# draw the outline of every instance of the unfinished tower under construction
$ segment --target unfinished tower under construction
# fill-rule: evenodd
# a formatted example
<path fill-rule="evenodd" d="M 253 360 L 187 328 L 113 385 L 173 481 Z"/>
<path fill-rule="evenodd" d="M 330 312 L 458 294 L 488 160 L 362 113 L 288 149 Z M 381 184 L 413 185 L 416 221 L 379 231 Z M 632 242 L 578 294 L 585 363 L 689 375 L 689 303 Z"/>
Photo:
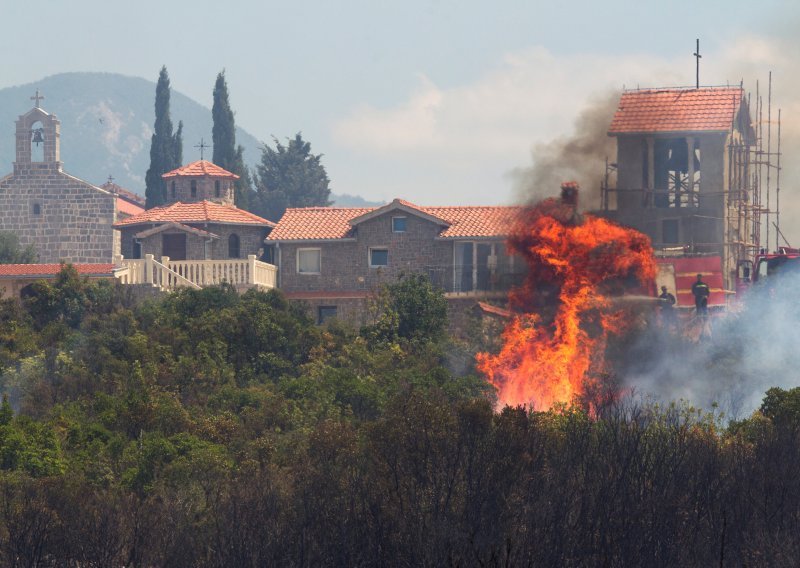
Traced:
<path fill-rule="evenodd" d="M 762 230 L 769 230 L 769 196 L 762 197 L 762 171 L 766 168 L 767 181 L 773 168 L 779 177 L 779 170 L 770 164 L 771 151 L 764 148 L 759 123 L 751 119 L 749 98 L 742 87 L 720 87 L 624 90 L 608 132 L 617 139 L 617 161 L 608 166 L 602 189 L 601 214 L 649 235 L 657 255 L 716 256 L 720 258 L 722 294 L 730 294 L 735 288 L 737 265 L 752 256 L 762 247 Z M 759 98 L 757 114 L 762 112 Z"/>

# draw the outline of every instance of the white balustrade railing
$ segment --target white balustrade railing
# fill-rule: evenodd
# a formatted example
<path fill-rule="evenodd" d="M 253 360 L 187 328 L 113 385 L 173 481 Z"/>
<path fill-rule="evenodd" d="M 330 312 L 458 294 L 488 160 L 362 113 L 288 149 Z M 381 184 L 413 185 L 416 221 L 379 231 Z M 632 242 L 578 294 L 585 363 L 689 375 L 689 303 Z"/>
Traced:
<path fill-rule="evenodd" d="M 162 257 L 160 262 L 156 261 L 153 256 L 148 254 L 144 259 L 131 260 L 119 258 L 117 263 L 128 269 L 117 276 L 123 284 L 150 284 L 166 290 L 181 287 L 200 288 L 204 286 L 226 283 L 234 285 L 260 286 L 267 288 L 275 288 L 277 283 L 277 268 L 273 265 L 256 260 L 255 255 L 251 255 L 246 259 L 216 260 L 195 260 L 173 261 L 166 257 Z"/>

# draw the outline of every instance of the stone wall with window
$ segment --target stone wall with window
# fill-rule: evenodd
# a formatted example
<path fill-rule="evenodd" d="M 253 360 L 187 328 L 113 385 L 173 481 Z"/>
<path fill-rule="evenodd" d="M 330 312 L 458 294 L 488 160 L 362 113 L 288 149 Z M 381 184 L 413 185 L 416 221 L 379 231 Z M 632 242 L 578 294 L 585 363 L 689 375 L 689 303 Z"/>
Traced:
<path fill-rule="evenodd" d="M 16 233 L 22 246 L 32 245 L 36 249 L 39 263 L 57 263 L 61 261 L 76 263 L 109 263 L 118 251 L 119 241 L 112 226 L 117 216 L 116 195 L 63 172 L 60 157 L 60 123 L 56 117 L 38 107 L 19 117 L 16 126 L 16 157 L 12 174 L 0 179 L 0 230 Z"/>
<path fill-rule="evenodd" d="M 287 291 L 373 290 L 382 283 L 396 280 L 401 273 L 420 272 L 439 270 L 446 272 L 445 267 L 453 266 L 453 245 L 451 241 L 437 240 L 441 227 L 427 220 L 411 215 L 402 215 L 405 219 L 405 231 L 397 231 L 397 221 L 393 222 L 393 217 L 401 217 L 395 212 L 390 211 L 385 214 L 360 223 L 357 227 L 355 239 L 294 243 L 279 243 L 279 254 L 281 287 Z M 312 249 L 319 249 L 319 273 L 313 273 L 297 263 L 300 261 L 311 262 Z M 452 284 L 452 267 L 448 278 L 442 283 L 445 288 Z M 375 254 L 382 264 L 370 266 L 370 259 Z"/>
<path fill-rule="evenodd" d="M 137 240 L 136 234 L 146 231 L 158 225 L 143 225 L 123 227 L 121 231 L 122 253 L 125 258 L 137 258 L 137 251 L 142 259 L 145 254 L 153 254 L 157 259 L 164 255 L 163 234 L 186 234 L 186 260 L 224 260 L 234 258 L 247 258 L 249 254 L 256 255 L 260 259 L 264 249 L 264 239 L 268 233 L 269 229 L 265 227 L 244 225 L 210 225 L 194 226 L 194 227 L 213 234 L 218 238 L 208 238 L 176 229 L 170 229 Z M 238 255 L 230 254 L 237 251 L 231 249 L 232 240 L 238 240 Z M 136 248 L 136 240 L 140 243 L 140 252 Z"/>

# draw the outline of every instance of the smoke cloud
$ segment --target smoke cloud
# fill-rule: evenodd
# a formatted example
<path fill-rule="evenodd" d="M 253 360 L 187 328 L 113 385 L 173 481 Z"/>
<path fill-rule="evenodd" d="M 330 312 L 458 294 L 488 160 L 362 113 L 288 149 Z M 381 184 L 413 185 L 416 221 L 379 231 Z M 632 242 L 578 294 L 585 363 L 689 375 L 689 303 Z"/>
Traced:
<path fill-rule="evenodd" d="M 682 399 L 708 410 L 715 404 L 730 418 L 743 418 L 759 407 L 766 390 L 773 387 L 788 389 L 800 385 L 800 350 L 797 346 L 797 326 L 800 321 L 800 306 L 794 297 L 800 285 L 800 274 L 784 274 L 766 284 L 757 285 L 738 300 L 745 306 L 738 313 L 733 310 L 711 317 L 709 325 L 710 337 L 697 343 L 654 325 L 641 335 L 627 354 L 625 368 L 619 372 L 623 384 L 637 392 L 664 402 Z M 686 322 L 688 327 L 700 325 L 696 318 Z"/>
<path fill-rule="evenodd" d="M 604 94 L 594 96 L 576 118 L 572 135 L 534 146 L 532 153 L 533 165 L 526 167 L 518 168 L 509 173 L 518 202 L 531 204 L 553 194 L 563 181 L 578 181 L 581 187 L 581 205 L 585 208 L 598 208 L 600 204 L 599 193 L 600 182 L 604 174 L 606 157 L 613 162 L 616 151 L 615 140 L 606 134 L 617 106 L 621 92 L 609 91 Z"/>

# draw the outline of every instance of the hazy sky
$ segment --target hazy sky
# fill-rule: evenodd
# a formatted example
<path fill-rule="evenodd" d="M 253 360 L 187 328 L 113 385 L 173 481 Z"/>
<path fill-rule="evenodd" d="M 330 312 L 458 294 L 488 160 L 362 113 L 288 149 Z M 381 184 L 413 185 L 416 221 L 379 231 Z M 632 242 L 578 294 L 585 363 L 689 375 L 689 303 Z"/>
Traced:
<path fill-rule="evenodd" d="M 661 86 L 694 84 L 694 38 L 701 38 L 703 84 L 745 83 L 749 88 L 775 70 L 776 100 L 789 110 L 795 104 L 789 75 L 797 75 L 796 61 L 775 38 L 792 36 L 800 3 L 776 0 L 711 2 L 684 0 L 646 2 L 629 0 L 476 2 L 471 0 L 410 1 L 188 1 L 38 0 L 34 2 L 0 0 L 3 29 L 0 40 L 4 63 L 0 87 L 18 85 L 65 71 L 109 71 L 155 80 L 162 63 L 168 66 L 173 88 L 210 107 L 216 73 L 225 67 L 237 123 L 262 140 L 283 139 L 301 130 L 317 153 L 323 153 L 334 191 L 383 200 L 399 196 L 423 204 L 510 202 L 513 198 L 510 170 L 530 165 L 537 145 L 571 133 L 575 116 L 593 100 L 625 85 Z"/>

